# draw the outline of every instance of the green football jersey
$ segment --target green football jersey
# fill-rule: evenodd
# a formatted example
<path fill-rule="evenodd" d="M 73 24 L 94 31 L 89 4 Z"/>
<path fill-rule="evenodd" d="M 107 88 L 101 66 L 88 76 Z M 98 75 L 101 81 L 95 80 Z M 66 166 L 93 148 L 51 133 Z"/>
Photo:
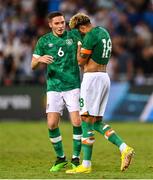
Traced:
<path fill-rule="evenodd" d="M 33 54 L 41 56 L 46 55 L 50 55 L 54 58 L 54 62 L 48 65 L 47 66 L 47 91 L 56 91 L 58 92 L 71 90 L 80 87 L 80 76 L 79 67 L 77 61 L 77 44 L 78 40 L 81 40 L 81 35 L 76 30 L 74 31 L 65 31 L 63 35 L 60 37 L 55 36 L 52 32 L 46 34 L 39 39 L 37 43 Z"/>
<path fill-rule="evenodd" d="M 82 47 L 83 49 L 92 50 L 91 58 L 97 63 L 100 64 L 107 64 L 111 55 L 112 46 L 112 42 L 111 41 L 110 36 L 107 30 L 101 27 L 96 27 L 94 28 L 86 34 L 83 40 L 83 44 Z"/>

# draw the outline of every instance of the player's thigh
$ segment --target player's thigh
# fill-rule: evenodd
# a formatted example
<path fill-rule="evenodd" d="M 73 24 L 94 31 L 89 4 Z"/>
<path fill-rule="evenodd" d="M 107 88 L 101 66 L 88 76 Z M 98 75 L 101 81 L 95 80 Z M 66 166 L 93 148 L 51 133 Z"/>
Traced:
<path fill-rule="evenodd" d="M 89 115 L 88 102 L 89 97 L 90 99 L 91 94 L 93 94 L 93 89 L 94 91 L 95 87 L 93 88 L 89 87 L 92 85 L 93 79 L 87 72 L 85 75 L 84 73 L 83 79 L 81 84 L 80 99 L 80 115 Z"/>
<path fill-rule="evenodd" d="M 62 115 L 64 107 L 64 103 L 63 98 L 60 92 L 49 91 L 48 93 L 47 91 L 47 100 L 46 113 L 57 112 L 55 113 L 60 113 Z"/>
<path fill-rule="evenodd" d="M 89 74 L 91 73 L 84 75 L 83 81 L 81 85 L 81 89 L 80 104 L 81 109 L 80 114 L 82 115 L 87 112 L 88 112 L 89 115 L 94 116 L 103 116 L 105 109 L 108 97 L 109 92 L 110 82 L 108 75 L 105 73 L 97 73 Z"/>
<path fill-rule="evenodd" d="M 73 112 L 81 110 L 80 109 L 79 102 L 80 92 L 79 88 L 75 89 L 72 90 L 68 91 L 67 91 L 63 93 L 63 97 L 65 102 L 65 104 L 69 112 Z"/>
<path fill-rule="evenodd" d="M 110 82 L 109 77 L 106 76 L 103 81 L 104 83 L 101 84 L 102 87 L 100 96 L 99 97 L 100 103 L 98 100 L 99 104 L 99 116 L 103 116 L 105 111 L 108 100 L 110 88 Z"/>
<path fill-rule="evenodd" d="M 81 118 L 79 114 L 79 111 L 74 111 L 69 113 L 70 115 L 70 119 L 73 126 L 80 126 L 81 124 Z"/>

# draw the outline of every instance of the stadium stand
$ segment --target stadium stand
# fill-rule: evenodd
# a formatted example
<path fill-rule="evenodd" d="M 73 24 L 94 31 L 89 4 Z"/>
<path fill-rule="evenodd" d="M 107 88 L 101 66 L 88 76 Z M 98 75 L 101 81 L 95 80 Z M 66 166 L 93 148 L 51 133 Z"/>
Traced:
<path fill-rule="evenodd" d="M 64 12 L 67 22 L 73 14 L 79 11 L 87 13 L 91 16 L 95 25 L 101 25 L 108 29 L 111 34 L 113 45 L 113 54 L 109 64 L 108 71 L 113 82 L 114 81 L 125 81 L 125 80 L 138 85 L 149 84 L 153 83 L 153 28 L 153 1 L 137 0 L 136 1 L 126 0 L 128 1 L 120 0 L 109 1 L 105 0 L 97 0 L 93 1 L 89 0 L 85 1 L 79 0 L 24 0 L 19 1 L 17 0 L 6 0 L 4 1 L 0 0 L 0 25 L 1 23 L 0 32 L 0 86 L 9 86 L 13 84 L 20 84 L 31 83 L 44 84 L 45 80 L 44 79 L 45 67 L 41 66 L 36 72 L 31 72 L 30 65 L 33 47 L 38 37 L 47 32 L 48 30 L 45 19 L 47 12 L 57 10 Z"/>

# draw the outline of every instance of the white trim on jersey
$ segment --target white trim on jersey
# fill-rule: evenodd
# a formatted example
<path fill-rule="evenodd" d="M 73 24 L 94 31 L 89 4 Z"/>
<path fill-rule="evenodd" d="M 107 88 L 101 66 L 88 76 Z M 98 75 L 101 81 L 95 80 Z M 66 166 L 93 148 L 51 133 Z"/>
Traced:
<path fill-rule="evenodd" d="M 40 55 L 34 54 L 33 53 L 33 57 L 38 58 L 40 57 Z"/>

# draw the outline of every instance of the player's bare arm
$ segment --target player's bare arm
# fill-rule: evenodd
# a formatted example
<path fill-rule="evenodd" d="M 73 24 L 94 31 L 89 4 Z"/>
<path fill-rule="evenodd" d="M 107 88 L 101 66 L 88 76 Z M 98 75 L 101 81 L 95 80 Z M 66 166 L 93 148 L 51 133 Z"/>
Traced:
<path fill-rule="evenodd" d="M 33 57 L 35 56 L 32 57 L 31 68 L 34 69 L 41 63 L 48 64 L 52 64 L 50 63 L 54 62 L 53 57 L 48 55 L 43 55 L 45 56 L 40 56 L 39 58 Z"/>

